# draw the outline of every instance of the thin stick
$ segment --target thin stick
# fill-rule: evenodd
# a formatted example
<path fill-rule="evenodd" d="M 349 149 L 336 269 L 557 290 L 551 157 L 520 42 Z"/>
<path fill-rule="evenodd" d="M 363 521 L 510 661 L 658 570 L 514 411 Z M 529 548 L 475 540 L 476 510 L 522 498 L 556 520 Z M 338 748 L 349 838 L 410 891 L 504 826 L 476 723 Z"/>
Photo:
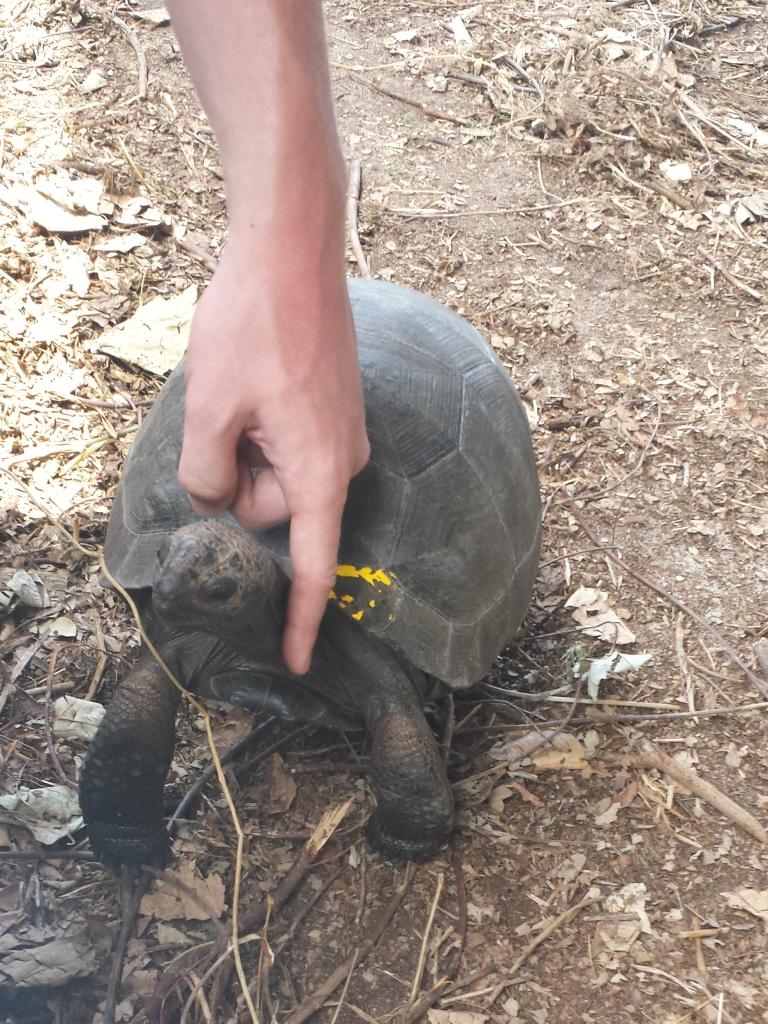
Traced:
<path fill-rule="evenodd" d="M 679 599 L 632 567 L 612 551 L 606 549 L 605 556 L 641 583 L 675 607 L 698 625 L 717 641 L 722 650 L 758 690 L 763 697 L 768 699 L 768 683 L 763 682 L 749 667 L 726 640 L 722 634 L 704 618 Z M 568 508 L 569 512 L 594 544 L 599 544 L 600 540 L 575 507 L 571 504 Z"/>
<path fill-rule="evenodd" d="M 104 1024 L 115 1024 L 115 1011 L 121 983 L 123 968 L 127 947 L 133 928 L 139 905 L 149 886 L 150 877 L 145 871 L 136 882 L 130 869 L 124 866 L 121 870 L 121 928 L 113 956 L 104 1009 Z"/>
<path fill-rule="evenodd" d="M 105 445 L 113 442 L 136 429 L 135 424 L 127 427 L 119 428 L 114 435 L 107 435 L 90 442 L 84 450 L 82 444 L 77 442 L 65 444 L 48 446 L 44 445 L 34 447 L 5 461 L 5 466 L 8 470 L 12 467 L 46 459 L 58 455 L 76 454 L 79 461 Z"/>
<path fill-rule="evenodd" d="M 275 890 L 267 899 L 260 902 L 242 915 L 239 926 L 242 931 L 257 931 L 263 927 L 270 909 L 279 910 L 295 892 L 319 853 L 332 836 L 352 805 L 352 801 L 348 801 L 324 813 L 309 839 L 305 843 L 292 865 Z M 217 976 L 211 998 L 211 1005 L 216 1010 L 231 976 L 231 966 L 226 962 Z"/>
<path fill-rule="evenodd" d="M 0 861 L 30 861 L 34 860 L 47 861 L 67 860 L 76 861 L 95 862 L 96 858 L 92 852 L 84 850 L 48 851 L 43 849 L 34 851 L 0 851 Z"/>
<path fill-rule="evenodd" d="M 184 237 L 179 236 L 174 233 L 173 238 L 178 247 L 190 254 L 203 263 L 211 272 L 215 272 L 219 263 L 212 254 L 201 246 L 194 242 Z"/>
<path fill-rule="evenodd" d="M 95 609 L 93 614 L 96 637 L 96 641 L 99 653 L 97 664 L 92 677 L 87 691 L 84 697 L 85 700 L 92 701 L 97 693 L 101 680 L 108 661 L 104 636 L 101 625 L 101 621 L 98 613 Z"/>
<path fill-rule="evenodd" d="M 758 665 L 766 680 L 768 680 L 768 639 L 762 638 L 755 643 L 754 648 L 754 654 Z"/>
<path fill-rule="evenodd" d="M 446 121 L 464 127 L 471 127 L 471 122 L 467 120 L 448 113 L 427 107 L 419 101 L 395 92 L 370 80 L 350 69 L 345 72 L 355 80 L 372 90 L 391 99 L 412 107 L 431 119 Z"/>
<path fill-rule="evenodd" d="M 586 716 L 571 719 L 570 726 L 592 725 L 596 727 L 633 722 L 638 722 L 650 724 L 657 721 L 682 720 L 704 717 L 726 717 L 748 713 L 762 712 L 768 709 L 768 702 L 757 702 L 736 707 L 701 709 L 695 711 L 671 712 L 646 715 L 629 713 L 625 714 Z M 531 721 L 516 723 L 502 723 L 486 726 L 471 726 L 457 730 L 463 734 L 467 734 L 524 729 L 531 730 Z M 536 722 L 536 727 L 542 729 L 561 725 L 562 717 Z"/>
<path fill-rule="evenodd" d="M 655 769 L 663 772 L 719 811 L 762 844 L 768 844 L 768 834 L 757 819 L 711 783 L 701 777 L 695 770 L 676 761 L 664 753 L 656 749 L 648 740 L 641 744 L 639 752 L 615 755 L 602 755 L 600 759 L 624 766 Z"/>
<path fill-rule="evenodd" d="M 675 628 L 675 645 L 676 655 L 681 674 L 685 685 L 687 702 L 690 712 L 695 712 L 695 703 L 693 686 L 693 682 L 688 667 L 687 658 L 684 645 L 685 636 L 684 629 L 684 616 L 681 611 L 678 615 Z"/>
<path fill-rule="evenodd" d="M 358 221 L 359 203 L 362 185 L 362 179 L 361 162 L 357 159 L 353 159 L 350 164 L 347 198 L 346 216 L 351 245 L 357 261 L 358 267 L 363 278 L 371 278 L 371 273 L 359 237 Z"/>
<path fill-rule="evenodd" d="M 600 897 L 585 896 L 582 900 L 556 917 L 528 944 L 512 966 L 506 973 L 505 983 L 517 974 L 520 968 L 535 950 L 565 923 L 568 923 L 584 909 L 589 906 L 600 902 Z M 442 995 L 448 995 L 465 988 L 473 983 L 486 977 L 499 969 L 499 965 L 495 963 L 490 963 L 445 987 Z M 415 1024 L 415 1018 L 409 1018 L 402 1024 Z"/>
<path fill-rule="evenodd" d="M 734 287 L 742 291 L 755 300 L 761 302 L 765 302 L 765 296 L 741 281 L 725 267 L 721 262 L 706 252 L 703 247 L 698 247 L 697 252 L 701 258 L 705 260 L 729 283 Z"/>
<path fill-rule="evenodd" d="M 216 768 L 212 762 L 201 774 L 185 794 L 173 813 L 169 821 L 169 830 L 177 819 L 181 819 L 190 805 L 206 784 L 215 774 Z M 246 736 L 232 745 L 221 757 L 222 766 L 230 763 L 262 733 L 272 725 L 275 720 L 274 717 L 270 717 L 250 731 Z M 279 744 L 275 744 L 262 753 L 263 758 L 287 740 L 291 736 L 283 738 Z"/>
<path fill-rule="evenodd" d="M 62 783 L 72 789 L 76 790 L 77 786 L 66 774 L 56 751 L 52 732 L 51 711 L 52 682 L 59 651 L 56 647 L 49 657 L 46 681 L 45 724 L 45 730 L 48 752 L 55 771 Z"/>
<path fill-rule="evenodd" d="M 438 876 L 434 895 L 422 940 L 417 966 L 410 993 L 410 1002 L 413 1003 L 421 985 L 427 954 L 429 940 L 444 884 L 444 875 L 441 871 Z"/>
<path fill-rule="evenodd" d="M 448 219 L 477 216 L 514 215 L 523 215 L 556 208 L 560 208 L 585 202 L 584 198 L 580 197 L 555 203 L 540 204 L 532 206 L 512 208 L 480 209 L 468 209 L 457 211 L 447 211 L 432 209 L 411 209 L 384 206 L 385 212 L 414 219 Z"/>
<path fill-rule="evenodd" d="M 215 743 L 211 718 L 205 706 L 186 690 L 176 678 L 145 631 L 137 607 L 131 596 L 114 577 L 107 566 L 101 551 L 99 557 L 100 566 L 109 581 L 126 601 L 133 615 L 142 639 L 159 666 L 169 680 L 181 693 L 203 719 L 208 744 L 216 770 L 216 775 L 236 833 L 235 867 L 233 884 L 231 930 L 234 961 L 239 983 L 253 1024 L 259 1024 L 242 963 L 238 941 L 239 935 L 238 917 L 244 843 L 244 835 L 231 792 L 227 783 Z"/>
<path fill-rule="evenodd" d="M 458 911 L 458 919 L 456 929 L 459 941 L 458 947 L 452 951 L 449 957 L 444 977 L 419 999 L 407 1007 L 396 1018 L 397 1024 L 414 1024 L 424 1016 L 446 992 L 455 978 L 466 944 L 467 922 L 467 898 L 466 887 L 458 853 L 454 848 L 452 855 L 452 862 L 457 893 Z"/>
<path fill-rule="evenodd" d="M 148 70 L 146 56 L 137 35 L 121 18 L 111 13 L 108 18 L 127 38 L 136 55 L 138 68 L 138 99 L 145 100 L 147 96 L 148 84 Z"/>
<path fill-rule="evenodd" d="M 349 971 L 361 963 L 375 947 L 399 908 L 414 878 L 416 868 L 410 863 L 406 869 L 404 882 L 399 890 L 395 892 L 359 947 L 306 999 L 286 1019 L 283 1024 L 301 1024 L 322 1007 L 325 1001 L 345 979 Z"/>

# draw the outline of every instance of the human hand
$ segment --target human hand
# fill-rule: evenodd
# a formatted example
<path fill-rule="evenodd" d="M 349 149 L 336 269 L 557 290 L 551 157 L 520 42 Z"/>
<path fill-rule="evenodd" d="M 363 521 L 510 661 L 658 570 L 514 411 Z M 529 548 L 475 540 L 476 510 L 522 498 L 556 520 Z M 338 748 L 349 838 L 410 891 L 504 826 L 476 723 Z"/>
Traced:
<path fill-rule="evenodd" d="M 243 526 L 260 530 L 290 518 L 290 549 L 293 574 L 282 652 L 289 668 L 300 675 L 308 669 L 316 633 L 336 576 L 339 529 L 349 481 L 367 462 L 369 454 L 354 332 L 339 245 L 327 254 L 292 245 L 289 252 L 270 251 L 234 237 L 225 250 L 219 266 L 194 315 L 187 357 L 187 391 L 185 424 L 179 478 L 197 512 L 211 516 L 229 510 Z M 253 466 L 261 467 L 255 477 L 250 473 Z"/>

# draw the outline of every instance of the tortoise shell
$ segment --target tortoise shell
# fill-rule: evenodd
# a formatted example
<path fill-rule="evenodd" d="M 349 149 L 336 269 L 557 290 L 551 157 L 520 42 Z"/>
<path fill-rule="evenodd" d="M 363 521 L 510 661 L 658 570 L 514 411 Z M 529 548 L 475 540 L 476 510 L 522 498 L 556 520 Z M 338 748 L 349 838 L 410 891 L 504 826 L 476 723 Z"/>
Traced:
<path fill-rule="evenodd" d="M 415 665 L 456 689 L 478 681 L 520 626 L 529 604 L 538 562 L 541 512 L 537 474 L 525 410 L 504 368 L 477 332 L 459 316 L 417 292 L 385 282 L 351 280 L 349 290 L 356 329 L 372 457 L 365 469 L 351 482 L 342 525 L 337 582 L 329 599 L 371 633 L 401 652 Z M 105 558 L 112 573 L 128 589 L 152 585 L 158 548 L 166 535 L 197 518 L 177 480 L 184 418 L 184 361 L 170 376 L 136 436 L 118 488 L 105 543 Z M 287 525 L 257 534 L 290 573 Z"/>

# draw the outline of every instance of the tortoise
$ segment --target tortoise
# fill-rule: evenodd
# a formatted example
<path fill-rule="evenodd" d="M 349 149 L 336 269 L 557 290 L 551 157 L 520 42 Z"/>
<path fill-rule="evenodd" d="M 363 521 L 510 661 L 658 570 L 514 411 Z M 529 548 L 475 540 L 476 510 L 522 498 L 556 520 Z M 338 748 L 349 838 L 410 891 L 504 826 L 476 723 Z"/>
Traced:
<path fill-rule="evenodd" d="M 175 368 L 138 432 L 121 478 L 106 535 L 104 559 L 117 580 L 134 594 L 150 636 L 182 684 L 197 695 L 280 716 L 345 729 L 365 728 L 370 736 L 372 785 L 377 806 L 365 829 L 369 845 L 392 861 L 428 859 L 445 843 L 453 828 L 453 798 L 438 746 L 424 716 L 423 705 L 440 688 L 463 689 L 479 681 L 520 626 L 530 602 L 540 547 L 540 494 L 526 413 L 505 369 L 478 333 L 462 318 L 419 292 L 385 282 L 350 280 L 349 291 L 358 341 L 372 459 L 351 482 L 342 522 L 337 583 L 330 595 L 308 673 L 293 676 L 280 658 L 280 643 L 289 577 L 287 526 L 256 533 L 240 528 L 230 515 L 204 520 L 193 511 L 177 480 L 184 416 L 184 365 Z M 157 862 L 167 858 L 169 841 L 163 825 L 163 787 L 173 754 L 178 693 L 146 650 L 117 689 L 86 757 L 80 785 L 81 805 L 93 849 L 106 863 Z"/>

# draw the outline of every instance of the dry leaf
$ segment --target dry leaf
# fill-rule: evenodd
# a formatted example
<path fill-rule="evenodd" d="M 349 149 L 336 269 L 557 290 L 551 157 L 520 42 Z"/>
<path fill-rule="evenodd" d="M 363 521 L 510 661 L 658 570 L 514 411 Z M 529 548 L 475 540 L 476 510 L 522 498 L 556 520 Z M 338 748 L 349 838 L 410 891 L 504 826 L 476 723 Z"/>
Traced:
<path fill-rule="evenodd" d="M 289 809 L 295 798 L 297 790 L 296 782 L 285 768 L 283 758 L 278 754 L 273 754 L 272 759 L 272 766 L 269 795 L 270 813 L 275 814 L 283 813 Z"/>
<path fill-rule="evenodd" d="M 0 985 L 10 985 L 21 988 L 37 987 L 58 988 L 77 978 L 87 977 L 97 968 L 96 952 L 85 930 L 74 935 L 66 938 L 58 938 L 44 944 L 5 952 L 0 962 Z"/>
<path fill-rule="evenodd" d="M 414 42 L 418 40 L 420 35 L 419 30 L 410 29 L 408 30 L 403 30 L 393 33 L 393 38 L 399 42 Z"/>
<path fill-rule="evenodd" d="M 43 608 L 46 604 L 42 580 L 36 572 L 34 576 L 25 570 L 17 570 L 12 577 L 7 586 L 19 599 L 22 603 L 35 608 Z"/>
<path fill-rule="evenodd" d="M 138 247 L 147 243 L 146 237 L 138 233 L 129 233 L 123 235 L 113 236 L 100 242 L 93 247 L 95 251 L 106 252 L 127 253 Z"/>
<path fill-rule="evenodd" d="M 590 588 L 580 587 L 565 601 L 565 607 L 573 609 L 573 618 L 580 624 L 586 627 L 584 631 L 587 635 L 599 638 L 615 644 L 631 644 L 637 639 L 609 605 L 607 592 Z"/>
<path fill-rule="evenodd" d="M 768 931 L 768 889 L 760 891 L 748 888 L 743 888 L 733 893 L 728 892 L 722 893 L 731 908 L 743 910 L 756 917 L 761 919 Z"/>
<path fill-rule="evenodd" d="M 567 734 L 567 749 L 547 749 L 534 753 L 531 758 L 532 762 L 537 769 L 542 771 L 549 770 L 573 770 L 587 768 L 588 764 L 585 750 L 577 738 Z"/>
<path fill-rule="evenodd" d="M 457 15 L 450 21 L 449 26 L 454 36 L 458 49 L 465 50 L 472 48 L 474 44 L 473 40 L 465 25 L 461 15 Z"/>
<path fill-rule="evenodd" d="M 61 177 L 38 178 L 34 186 L 19 183 L 1 191 L 5 200 L 18 209 L 30 220 L 54 234 L 73 234 L 102 229 L 106 225 L 106 219 L 102 214 L 112 211 L 112 205 L 103 199 L 103 183 L 94 179 L 69 179 Z"/>
<path fill-rule="evenodd" d="M 488 1014 L 466 1011 L 450 1010 L 428 1009 L 427 1014 L 429 1024 L 484 1024 L 488 1019 Z"/>
<path fill-rule="evenodd" d="M 619 803 L 613 802 L 605 811 L 595 817 L 594 822 L 597 827 L 605 827 L 615 822 L 617 818 L 620 807 Z"/>
<path fill-rule="evenodd" d="M 162 879 L 158 880 L 155 891 L 144 896 L 139 907 L 140 913 L 162 920 L 186 919 L 191 920 L 207 920 L 212 917 L 218 920 L 226 907 L 224 883 L 218 875 L 199 877 L 195 872 L 195 865 L 191 862 L 184 862 L 175 870 L 165 872 L 168 876 L 177 878 L 190 891 L 185 891 Z"/>
<path fill-rule="evenodd" d="M 63 784 L 59 784 L 33 790 L 22 786 L 15 794 L 0 796 L 0 818 L 9 823 L 26 827 L 41 844 L 50 845 L 68 836 L 82 827 L 82 819 L 76 791 Z"/>
<path fill-rule="evenodd" d="M 72 619 L 67 616 L 62 615 L 55 618 L 49 624 L 49 631 L 55 635 L 64 638 L 75 638 L 77 635 L 77 628 Z"/>
<path fill-rule="evenodd" d="M 163 5 L 157 8 L 139 9 L 131 9 L 127 12 L 134 18 L 148 22 L 156 27 L 170 24 L 170 15 L 168 11 Z"/>
<path fill-rule="evenodd" d="M 141 307 L 127 320 L 105 332 L 95 341 L 94 346 L 97 350 L 117 357 L 151 372 L 162 375 L 173 369 L 181 358 L 186 348 L 191 323 L 197 299 L 197 286 L 191 285 L 181 293 L 169 298 L 156 297 Z"/>
<path fill-rule="evenodd" d="M 54 717 L 53 726 L 53 736 L 62 739 L 76 739 L 88 742 L 93 738 L 106 712 L 105 706 L 97 702 L 85 700 L 69 695 L 65 695 L 56 699 L 53 704 Z"/>
<path fill-rule="evenodd" d="M 662 172 L 670 181 L 677 182 L 686 182 L 691 180 L 693 176 L 692 170 L 689 164 L 685 162 L 677 162 L 670 160 L 664 160 L 659 165 Z"/>
<path fill-rule="evenodd" d="M 108 84 L 106 79 L 97 69 L 92 69 L 83 81 L 80 87 L 83 92 L 90 93 L 97 91 L 103 88 Z"/>

